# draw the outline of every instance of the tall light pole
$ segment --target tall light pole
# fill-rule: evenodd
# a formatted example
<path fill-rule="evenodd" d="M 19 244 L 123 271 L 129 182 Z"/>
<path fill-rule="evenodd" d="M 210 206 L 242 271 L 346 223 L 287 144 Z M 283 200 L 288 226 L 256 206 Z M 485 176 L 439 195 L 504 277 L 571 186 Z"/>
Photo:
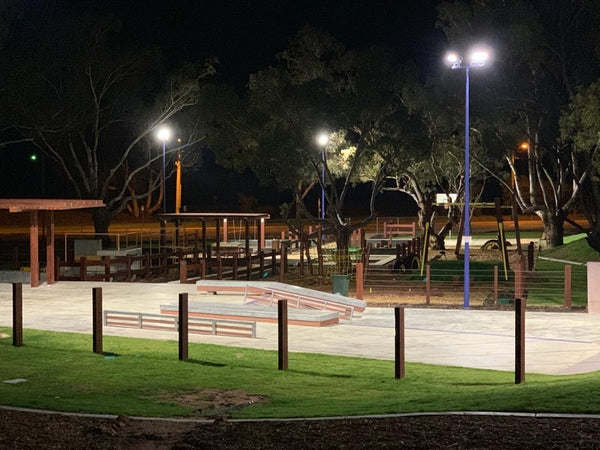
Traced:
<path fill-rule="evenodd" d="M 160 126 L 156 132 L 156 136 L 162 143 L 162 182 L 163 194 L 162 209 L 162 213 L 167 213 L 166 204 L 166 141 L 170 139 L 171 135 L 171 129 L 165 125 Z"/>
<path fill-rule="evenodd" d="M 464 217 L 464 229 L 463 238 L 465 246 L 464 261 L 464 308 L 469 308 L 470 290 L 470 245 L 471 241 L 470 226 L 470 174 L 469 123 L 469 110 L 470 94 L 469 89 L 470 83 L 469 79 L 470 69 L 484 66 L 489 57 L 488 52 L 483 50 L 478 50 L 471 52 L 466 63 L 464 63 L 463 58 L 456 53 L 450 53 L 446 56 L 446 60 L 452 69 L 464 69 L 466 77 L 465 90 L 465 184 L 464 207 L 463 211 Z"/>
<path fill-rule="evenodd" d="M 327 145 L 329 141 L 329 134 L 326 132 L 320 132 L 316 139 L 318 144 L 321 148 L 322 165 L 321 169 L 321 219 L 325 219 L 325 192 L 324 188 L 325 184 L 325 150 Z"/>

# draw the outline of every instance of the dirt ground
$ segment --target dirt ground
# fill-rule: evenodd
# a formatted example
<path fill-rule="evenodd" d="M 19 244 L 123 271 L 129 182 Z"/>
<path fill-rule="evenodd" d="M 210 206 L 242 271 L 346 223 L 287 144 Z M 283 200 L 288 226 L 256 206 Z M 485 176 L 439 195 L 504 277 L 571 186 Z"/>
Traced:
<path fill-rule="evenodd" d="M 125 417 L 106 419 L 0 410 L 0 449 L 242 449 L 280 449 L 295 448 L 318 449 L 350 449 L 359 448 L 488 449 L 509 448 L 532 449 L 600 449 L 600 419 L 576 418 L 543 418 L 489 415 L 435 415 L 389 418 L 349 418 L 345 419 L 247 422 L 230 422 L 223 418 L 209 423 L 176 422 L 149 420 L 138 420 Z"/>

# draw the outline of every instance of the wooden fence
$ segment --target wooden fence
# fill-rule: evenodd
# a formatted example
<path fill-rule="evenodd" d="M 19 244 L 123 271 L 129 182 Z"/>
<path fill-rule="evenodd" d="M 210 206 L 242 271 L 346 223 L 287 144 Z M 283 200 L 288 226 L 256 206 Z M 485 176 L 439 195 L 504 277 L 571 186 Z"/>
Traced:
<path fill-rule="evenodd" d="M 277 272 L 277 255 L 281 256 L 281 251 L 273 250 L 267 253 L 263 251 L 256 255 L 230 254 L 219 254 L 213 258 L 200 258 L 196 255 L 189 256 L 180 250 L 174 253 L 148 254 L 140 256 L 108 257 L 94 258 L 82 257 L 77 261 L 62 261 L 57 257 L 55 277 L 57 281 L 132 281 L 137 278 L 149 278 L 153 276 L 163 275 L 167 276 L 170 269 L 178 269 L 180 283 L 192 283 L 199 279 L 209 278 L 224 279 L 243 279 L 260 278 Z"/>

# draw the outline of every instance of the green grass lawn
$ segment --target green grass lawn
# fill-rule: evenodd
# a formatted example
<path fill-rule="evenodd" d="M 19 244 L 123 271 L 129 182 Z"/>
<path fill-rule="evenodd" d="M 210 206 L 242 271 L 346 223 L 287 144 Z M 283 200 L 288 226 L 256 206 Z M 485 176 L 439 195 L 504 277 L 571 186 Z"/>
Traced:
<path fill-rule="evenodd" d="M 587 268 L 581 264 L 591 261 L 600 261 L 600 254 L 588 245 L 584 234 L 566 236 L 564 240 L 565 244 L 558 247 L 541 249 L 539 256 L 553 260 L 538 258 L 535 264 L 535 273 L 531 280 L 528 298 L 528 304 L 535 305 L 560 305 L 564 304 L 563 288 L 562 279 L 566 265 L 571 261 L 572 279 L 572 305 L 582 307 L 587 305 Z"/>
<path fill-rule="evenodd" d="M 407 363 L 405 379 L 395 380 L 393 361 L 292 353 L 289 358 L 290 370 L 277 371 L 277 352 L 199 344 L 190 344 L 190 362 L 177 361 L 177 342 L 113 337 L 105 337 L 104 350 L 119 355 L 111 359 L 91 352 L 91 335 L 25 330 L 23 347 L 12 347 L 9 328 L 0 328 L 5 337 L 0 339 L 0 380 L 23 378 L 28 381 L 20 384 L 0 383 L 0 404 L 53 410 L 152 416 L 188 416 L 196 413 L 193 408 L 178 404 L 173 398 L 205 389 L 239 390 L 267 397 L 269 401 L 229 412 L 233 417 L 244 418 L 267 417 L 292 417 L 480 410 L 489 411 L 588 413 L 600 413 L 600 378 L 597 373 L 572 376 L 527 375 L 525 384 L 514 385 L 514 373 Z"/>

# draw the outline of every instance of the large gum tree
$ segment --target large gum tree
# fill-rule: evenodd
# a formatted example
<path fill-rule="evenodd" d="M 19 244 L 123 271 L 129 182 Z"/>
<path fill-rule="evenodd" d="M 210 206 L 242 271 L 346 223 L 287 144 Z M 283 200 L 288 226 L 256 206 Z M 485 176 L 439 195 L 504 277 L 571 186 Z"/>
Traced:
<path fill-rule="evenodd" d="M 156 193 L 161 197 L 162 174 L 160 145 L 152 134 L 161 123 L 191 123 L 189 129 L 176 130 L 183 138 L 182 143 L 168 147 L 167 157 L 191 147 L 201 139 L 191 118 L 185 112 L 199 101 L 201 79 L 214 72 L 211 64 L 191 65 L 168 75 L 164 70 L 160 53 L 154 49 L 125 47 L 120 39 L 120 23 L 110 17 L 84 15 L 64 16 L 57 13 L 57 17 L 33 27 L 25 27 L 12 37 L 12 71 L 7 83 L 11 95 L 3 106 L 11 111 L 15 128 L 47 156 L 47 160 L 59 167 L 63 175 L 63 179 L 47 181 L 65 184 L 67 195 L 84 199 L 102 199 L 107 206 L 93 210 L 92 217 L 97 233 L 107 233 L 111 218 L 133 201 L 142 200 Z"/>

